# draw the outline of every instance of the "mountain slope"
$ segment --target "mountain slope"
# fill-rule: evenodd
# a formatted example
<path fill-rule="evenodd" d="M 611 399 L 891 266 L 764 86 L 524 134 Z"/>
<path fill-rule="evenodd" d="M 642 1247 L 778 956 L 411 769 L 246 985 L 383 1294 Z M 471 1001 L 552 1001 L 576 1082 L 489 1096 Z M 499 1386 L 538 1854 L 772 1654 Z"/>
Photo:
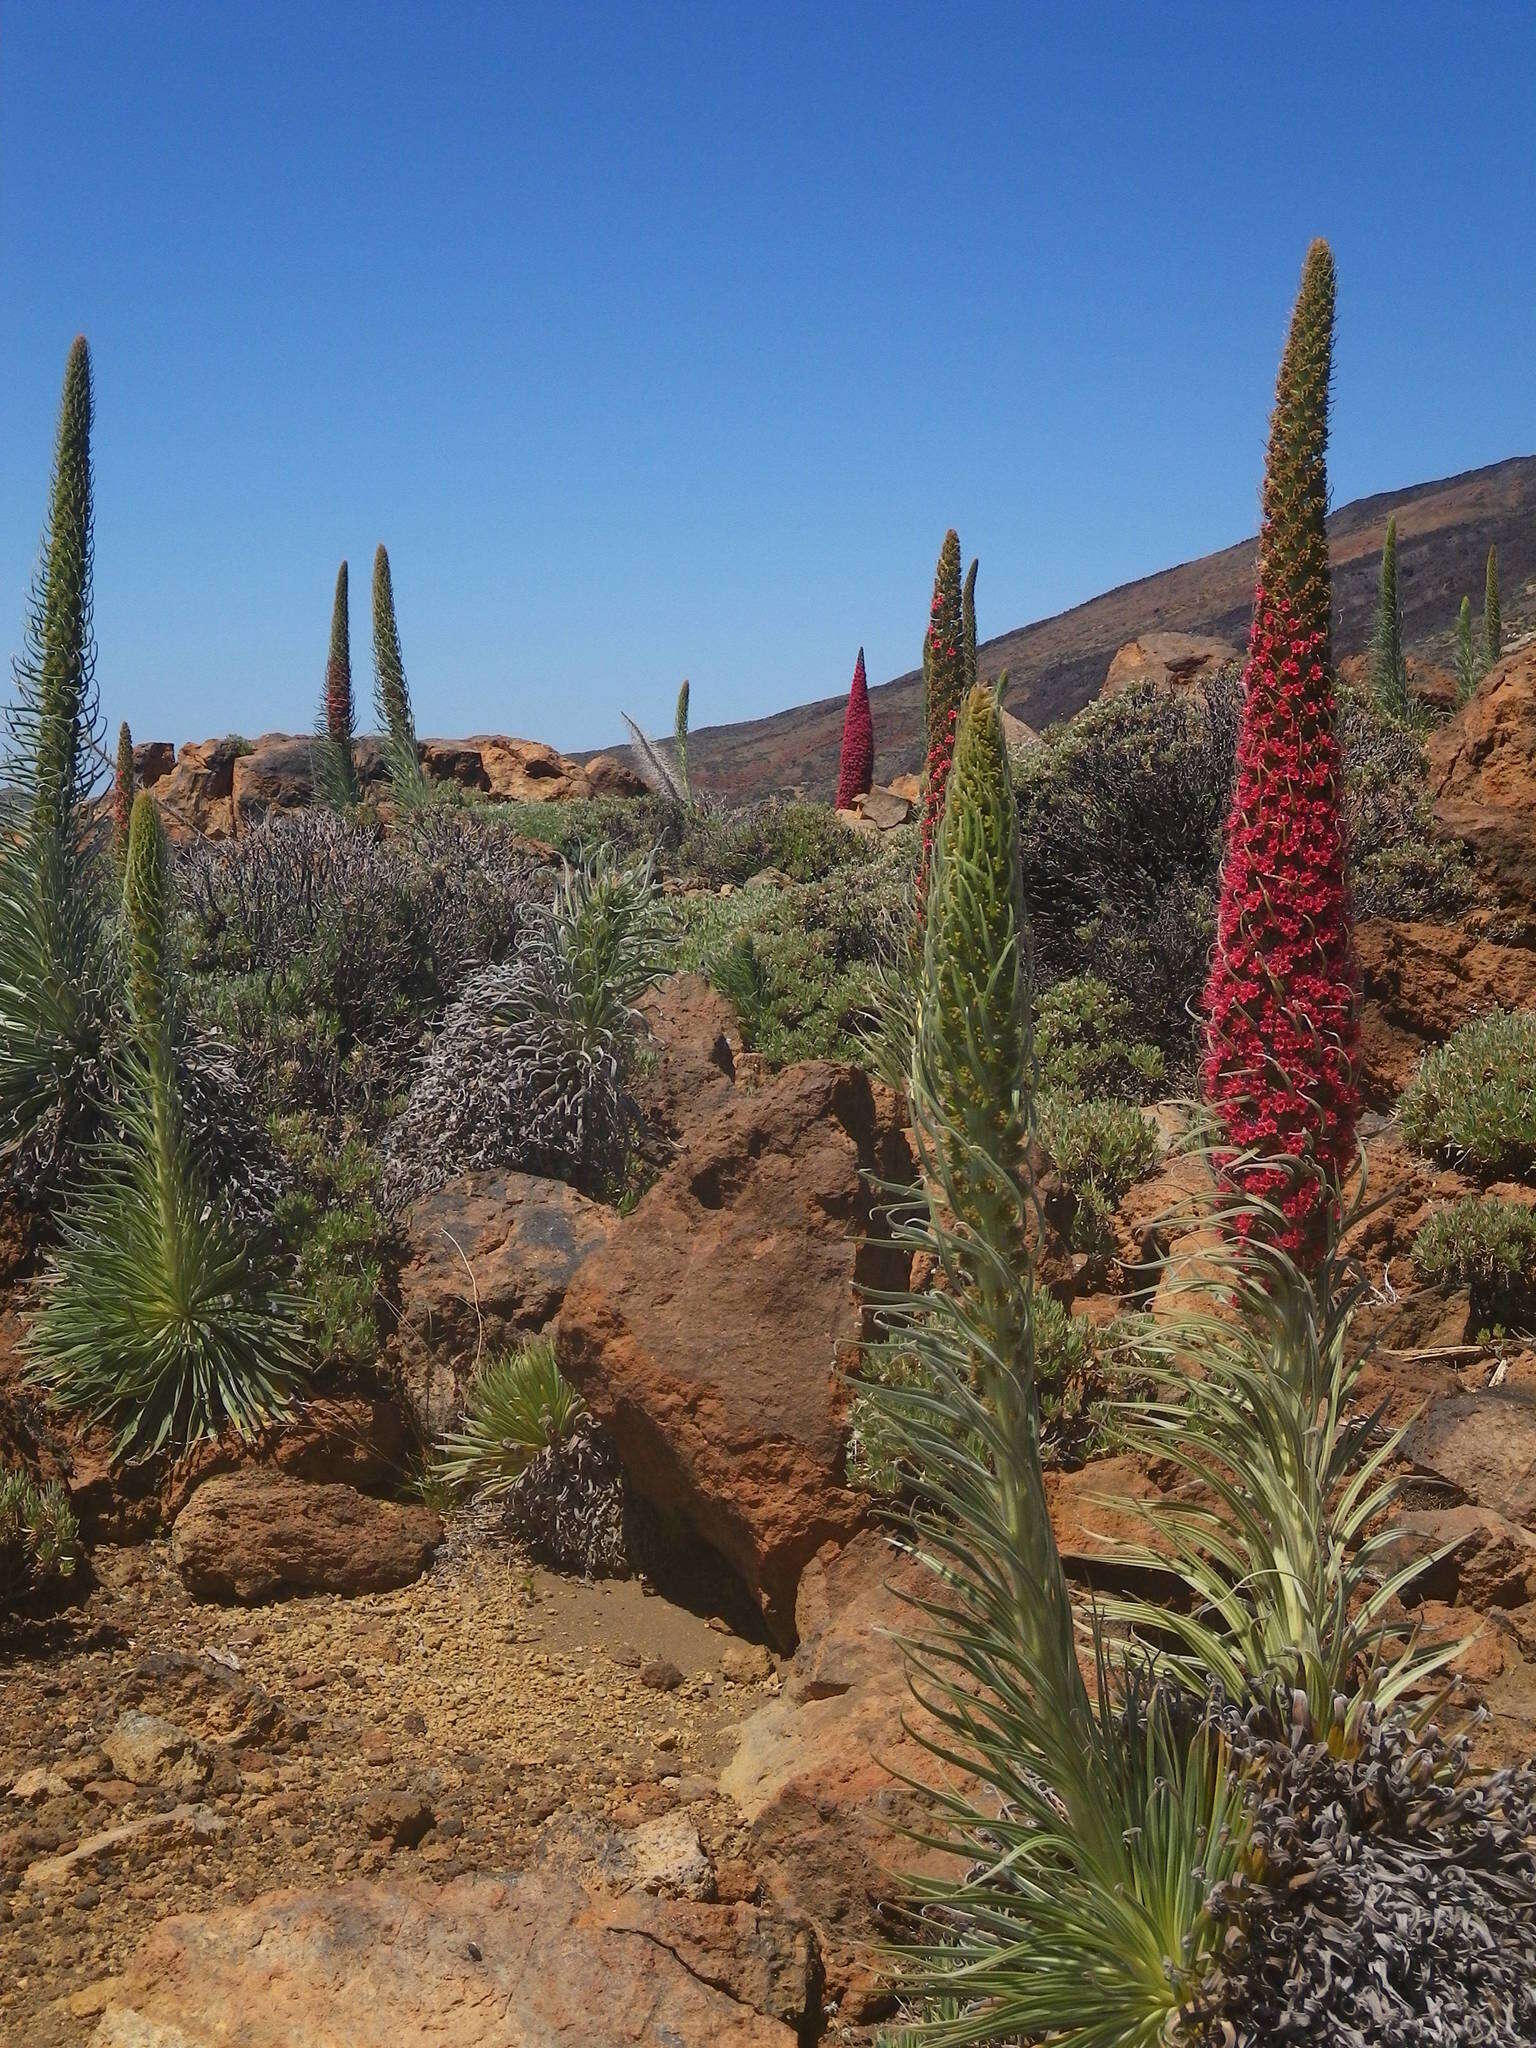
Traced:
<path fill-rule="evenodd" d="M 1486 552 L 1498 544 L 1506 622 L 1536 610 L 1536 456 L 1524 456 L 1439 481 L 1356 500 L 1334 512 L 1329 521 L 1334 576 L 1336 651 L 1340 656 L 1365 648 L 1372 628 L 1380 553 L 1388 515 L 1398 515 L 1400 595 L 1408 646 L 1445 658 L 1460 598 L 1469 594 L 1480 620 Z M 989 640 L 980 651 L 985 674 L 1010 670 L 1009 710 L 1038 728 L 1073 713 L 1095 696 L 1115 650 L 1142 632 L 1158 630 L 1206 634 L 1243 645 L 1249 622 L 1256 541 L 1249 537 L 1233 547 L 1114 589 L 1078 607 Z M 701 729 L 689 737 L 689 768 L 699 788 L 739 800 L 793 792 L 829 799 L 834 785 L 845 692 L 765 718 Z M 921 765 L 921 675 L 915 670 L 870 690 L 876 737 L 876 774 L 881 780 Z"/>

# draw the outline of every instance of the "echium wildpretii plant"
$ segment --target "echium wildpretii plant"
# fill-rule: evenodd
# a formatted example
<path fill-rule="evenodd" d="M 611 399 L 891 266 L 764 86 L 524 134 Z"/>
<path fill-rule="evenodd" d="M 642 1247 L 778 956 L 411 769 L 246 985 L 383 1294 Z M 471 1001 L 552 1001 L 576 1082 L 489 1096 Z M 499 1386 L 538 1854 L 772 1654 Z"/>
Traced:
<path fill-rule="evenodd" d="M 674 716 L 674 755 L 677 772 L 685 797 L 690 793 L 688 766 L 688 750 L 690 699 L 690 683 L 685 677 L 679 687 Z"/>
<path fill-rule="evenodd" d="M 27 620 L 24 648 L 14 665 L 16 697 L 7 715 L 4 758 L 0 765 L 0 1170 L 41 1190 L 53 1182 L 70 1149 L 87 1135 L 100 1103 L 108 1013 L 99 874 L 92 850 L 87 802 L 94 784 L 99 746 L 91 621 L 92 563 L 92 378 L 88 344 L 79 336 L 69 352 L 60 410 L 48 520 Z"/>
<path fill-rule="evenodd" d="M 839 811 L 852 808 L 856 798 L 867 793 L 872 786 L 874 750 L 872 718 L 869 702 L 863 647 L 858 650 L 846 709 L 841 744 L 835 806 Z"/>
<path fill-rule="evenodd" d="M 131 1044 L 120 1128 L 101 1145 L 92 1176 L 62 1221 L 60 1245 L 41 1280 L 39 1312 L 25 1339 L 34 1377 L 54 1401 L 113 1426 L 118 1457 L 186 1447 L 229 1426 L 247 1437 L 280 1413 L 299 1381 L 298 1305 L 276 1277 L 263 1243 L 228 1217 L 193 1165 L 179 1096 L 178 1050 L 182 1034 L 178 1007 L 170 854 L 158 808 L 149 792 L 139 792 L 133 809 L 122 890 Z"/>
<path fill-rule="evenodd" d="M 348 563 L 344 560 L 339 566 L 335 587 L 329 649 L 325 672 L 318 732 L 310 754 L 317 797 L 332 807 L 343 809 L 357 802 L 360 793 L 355 754 L 355 714 L 350 654 Z"/>
<path fill-rule="evenodd" d="M 870 1391 L 913 1478 L 908 1546 L 930 1568 L 908 1652 L 917 1737 L 957 1773 L 930 1801 L 923 1837 L 966 1874 L 914 1882 L 911 1935 L 897 1969 L 914 2043 L 1008 2043 L 1046 2038 L 1063 2048 L 1146 2048 L 1179 2037 L 1180 2014 L 1195 2014 L 1214 1931 L 1204 1905 L 1209 1888 L 1236 1870 L 1242 1843 L 1238 1794 L 1199 1712 L 1176 1718 L 1165 1689 L 1115 1669 L 1097 1632 L 1097 1699 L 1078 1667 L 1076 1623 L 1048 1512 L 1040 1456 L 1031 1256 L 1036 1217 L 1028 1170 L 1032 1062 L 1029 973 L 1015 806 L 996 696 L 984 686 L 970 691 L 960 723 L 927 904 L 909 1090 L 927 1200 L 894 1210 L 897 1236 L 943 1272 L 935 1290 L 882 1305 L 883 1342 L 906 1349 L 920 1369 Z"/>
<path fill-rule="evenodd" d="M 1502 620 L 1497 550 L 1496 545 L 1490 545 L 1486 561 L 1485 578 L 1484 643 L 1484 666 L 1489 669 L 1501 659 L 1503 642 Z"/>
<path fill-rule="evenodd" d="M 1474 646 L 1471 601 L 1464 595 L 1458 614 L 1455 631 L 1453 662 L 1456 684 L 1456 701 L 1459 707 L 1468 702 L 1475 693 L 1480 679 Z"/>
<path fill-rule="evenodd" d="M 919 919 L 925 902 L 933 852 L 942 815 L 960 705 L 965 685 L 965 657 L 960 544 L 953 528 L 946 534 L 938 561 L 923 654 L 926 753 L 924 775 L 922 830 L 917 893 Z"/>
<path fill-rule="evenodd" d="M 977 682 L 977 635 L 975 593 L 979 561 L 974 557 L 965 579 L 962 595 L 962 661 L 961 684 L 962 694 Z"/>
<path fill-rule="evenodd" d="M 430 791 L 420 763 L 413 712 L 402 659 L 388 554 L 382 542 L 376 549 L 373 568 L 372 604 L 375 712 L 384 741 L 386 766 L 395 803 L 407 808 L 421 805 Z"/>
<path fill-rule="evenodd" d="M 1409 716 L 1408 680 L 1402 638 L 1402 625 L 1397 572 L 1397 533 L 1395 515 L 1388 520 L 1381 562 L 1377 610 L 1371 653 L 1371 689 L 1377 705 L 1389 717 L 1400 722 Z"/>
<path fill-rule="evenodd" d="M 1208 1028 L 1203 1087 L 1228 1147 L 1227 1173 L 1260 1205 L 1239 1210 L 1244 1226 L 1277 1211 L 1281 1244 L 1303 1259 L 1325 1242 L 1337 1187 L 1353 1155 L 1359 1104 L 1357 1075 L 1358 1007 L 1352 916 L 1345 875 L 1344 766 L 1335 724 L 1326 460 L 1335 295 L 1334 264 L 1326 243 L 1317 241 L 1308 253 L 1279 376 L 1266 465 L 1256 596 L 1237 750 L 1237 778 L 1226 828 L 1216 946 L 1204 997 Z"/>
<path fill-rule="evenodd" d="M 120 869 L 126 859 L 131 814 L 135 793 L 135 774 L 133 748 L 130 727 L 124 720 L 120 725 L 114 768 L 112 795 L 112 839 L 114 856 Z"/>

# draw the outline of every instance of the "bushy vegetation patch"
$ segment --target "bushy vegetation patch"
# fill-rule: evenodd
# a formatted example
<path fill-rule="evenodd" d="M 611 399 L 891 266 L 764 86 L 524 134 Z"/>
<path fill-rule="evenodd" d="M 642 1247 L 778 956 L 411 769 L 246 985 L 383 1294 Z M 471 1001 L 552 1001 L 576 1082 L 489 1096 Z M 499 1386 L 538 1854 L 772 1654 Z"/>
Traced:
<path fill-rule="evenodd" d="M 1536 1159 L 1536 1092 L 1531 1083 L 1536 1067 L 1536 1013 L 1496 1011 L 1470 1021 L 1424 1057 L 1398 1108 L 1402 1127 L 1411 1144 L 1489 1179 L 1525 1173 Z"/>
<path fill-rule="evenodd" d="M 1045 984 L 1090 974 L 1133 1013 L 1144 1036 L 1164 1051 L 1176 1072 L 1188 1073 L 1193 1060 L 1194 1026 L 1190 1007 L 1199 990 L 1212 940 L 1222 827 L 1231 796 L 1239 688 L 1235 675 L 1224 673 L 1193 694 L 1143 689 L 1090 707 L 1021 758 L 1017 797 L 1026 896 L 1038 973 Z"/>
<path fill-rule="evenodd" d="M 79 1555 L 78 1526 L 63 1489 L 56 1481 L 42 1485 L 22 1470 L 0 1472 L 0 1611 L 16 1609 L 74 1573 Z"/>
<path fill-rule="evenodd" d="M 190 911 L 188 950 L 197 1002 L 208 1020 L 243 1050 L 254 1082 L 266 1084 L 274 1107 L 366 1111 L 402 1088 L 425 1025 L 477 969 L 508 957 L 549 885 L 511 832 L 488 813 L 429 805 L 388 835 L 373 821 L 318 808 L 268 819 L 236 841 L 194 846 L 182 865 L 183 892 Z"/>
<path fill-rule="evenodd" d="M 660 795 L 638 798 L 596 798 L 549 804 L 523 803 L 495 806 L 492 815 L 516 834 L 548 846 L 568 860 L 581 860 L 600 845 L 608 845 L 621 859 L 653 854 L 658 879 L 706 889 L 739 886 L 768 869 L 799 883 L 815 880 L 839 867 L 863 865 L 875 857 L 866 837 L 842 824 L 826 805 L 775 799 L 756 805 L 730 809 L 700 802 L 683 805 Z"/>
<path fill-rule="evenodd" d="M 453 1004 L 417 1072 L 404 1112 L 388 1134 L 386 1192 L 394 1206 L 471 1167 L 511 1167 L 567 1179 L 587 1192 L 619 1194 L 635 1132 L 637 1112 L 629 1086 L 636 1048 L 634 1004 L 665 972 L 670 949 L 659 918 L 656 886 L 648 859 L 622 865 L 604 848 L 578 868 L 568 870 L 552 907 L 532 922 L 514 959 L 476 975 Z"/>
<path fill-rule="evenodd" d="M 1071 976 L 1043 990 L 1035 1008 L 1034 1047 L 1041 1091 L 1070 1102 L 1099 1097 L 1138 1102 L 1154 1098 L 1165 1080 L 1165 1060 L 1161 1048 L 1138 1036 L 1132 1004 L 1095 975 Z"/>
<path fill-rule="evenodd" d="M 1359 696 L 1342 699 L 1340 722 L 1347 772 L 1345 813 L 1355 914 L 1403 920 L 1447 918 L 1470 905 L 1478 891 L 1469 847 L 1439 833 L 1434 821 L 1420 736 Z"/>
<path fill-rule="evenodd" d="M 724 898 L 696 894 L 672 904 L 678 935 L 677 965 L 705 974 L 738 1009 L 747 1045 L 780 1062 L 816 1057 L 854 1059 L 861 1057 L 861 1028 L 869 1013 L 879 967 L 910 930 L 911 835 L 900 834 L 874 858 L 855 866 L 839 867 L 815 881 L 783 888 L 761 881 Z"/>
<path fill-rule="evenodd" d="M 1480 1328 L 1530 1329 L 1536 1306 L 1536 1209 L 1506 1199 L 1470 1197 L 1437 1211 L 1416 1235 L 1412 1253 L 1414 1268 L 1422 1280 L 1469 1287 L 1473 1313 Z"/>
<path fill-rule="evenodd" d="M 356 1133 L 336 1139 L 312 1118 L 293 1113 L 272 1118 L 272 1137 L 287 1174 L 286 1185 L 273 1206 L 272 1219 L 282 1242 L 293 1254 L 307 1344 L 316 1362 L 364 1369 L 376 1360 L 385 1330 L 385 1290 L 392 1235 L 381 1207 L 382 1165 L 377 1151 Z"/>
<path fill-rule="evenodd" d="M 1157 1156 L 1157 1134 L 1149 1119 L 1135 1105 L 1111 1100 L 1075 1101 L 1063 1095 L 1041 1094 L 1036 1101 L 1036 1133 L 1063 1180 L 1070 1214 L 1064 1219 L 1067 1239 L 1072 1249 L 1100 1259 L 1113 1251 L 1112 1216 L 1125 1192 L 1149 1171 Z"/>

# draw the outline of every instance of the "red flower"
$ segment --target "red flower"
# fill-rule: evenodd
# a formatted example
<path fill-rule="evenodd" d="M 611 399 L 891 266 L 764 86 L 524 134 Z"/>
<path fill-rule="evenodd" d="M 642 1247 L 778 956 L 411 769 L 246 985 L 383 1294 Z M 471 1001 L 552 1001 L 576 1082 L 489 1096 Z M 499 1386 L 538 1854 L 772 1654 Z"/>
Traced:
<path fill-rule="evenodd" d="M 862 646 L 858 652 L 848 700 L 842 738 L 836 804 L 837 809 L 850 809 L 856 797 L 868 792 L 872 782 L 874 751 L 873 727 L 867 688 L 864 654 Z"/>

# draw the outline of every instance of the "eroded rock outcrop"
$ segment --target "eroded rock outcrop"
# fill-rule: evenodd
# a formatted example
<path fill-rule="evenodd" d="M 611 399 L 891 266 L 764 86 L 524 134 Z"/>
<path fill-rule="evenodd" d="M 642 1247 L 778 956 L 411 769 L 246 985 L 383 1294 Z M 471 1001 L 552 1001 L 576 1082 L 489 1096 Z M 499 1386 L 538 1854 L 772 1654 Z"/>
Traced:
<path fill-rule="evenodd" d="M 574 1884 L 540 1874 L 506 1878 L 463 1877 L 441 1887 L 428 1881 L 356 1882 L 330 1891 L 269 1893 L 243 1905 L 167 1920 L 144 1941 L 126 1973 L 111 1985 L 93 2048 L 210 2048 L 229 2042 L 232 2016 L 243 2048 L 437 2048 L 450 2040 L 456 2048 L 630 2048 L 630 2044 L 669 2043 L 674 2048 L 795 2048 L 797 2028 L 747 2002 L 752 1991 L 780 2003 L 807 2000 L 808 1960 L 791 1931 L 772 1929 L 755 1910 L 633 1898 L 596 1900 Z"/>
<path fill-rule="evenodd" d="M 1427 743 L 1426 750 L 1437 820 L 1443 829 L 1472 843 L 1510 900 L 1528 908 L 1536 904 L 1536 642 L 1529 642 L 1496 664 L 1467 703 Z"/>
<path fill-rule="evenodd" d="M 865 1175 L 905 1182 L 913 1169 L 893 1101 L 856 1068 L 817 1061 L 789 1068 L 753 1092 L 731 1091 L 713 1122 L 687 1133 L 677 1158 L 570 1285 L 556 1330 L 560 1359 L 614 1439 L 637 1492 L 666 1514 L 680 1518 L 737 1570 L 780 1642 L 793 1642 L 795 1590 L 803 1567 L 827 1540 L 845 1540 L 863 1521 L 867 1503 L 844 1483 L 846 1383 L 863 1323 L 859 1290 L 903 1284 L 905 1263 L 881 1237 Z"/>
<path fill-rule="evenodd" d="M 405 1222 L 407 1253 L 400 1277 L 400 1316 L 395 1345 L 404 1389 L 424 1430 L 438 1434 L 455 1419 L 477 1362 L 520 1338 L 541 1331 L 560 1309 L 568 1284 L 587 1257 L 607 1242 L 615 1215 L 561 1182 L 510 1171 L 490 1170 L 466 1173 L 417 1201 Z"/>

